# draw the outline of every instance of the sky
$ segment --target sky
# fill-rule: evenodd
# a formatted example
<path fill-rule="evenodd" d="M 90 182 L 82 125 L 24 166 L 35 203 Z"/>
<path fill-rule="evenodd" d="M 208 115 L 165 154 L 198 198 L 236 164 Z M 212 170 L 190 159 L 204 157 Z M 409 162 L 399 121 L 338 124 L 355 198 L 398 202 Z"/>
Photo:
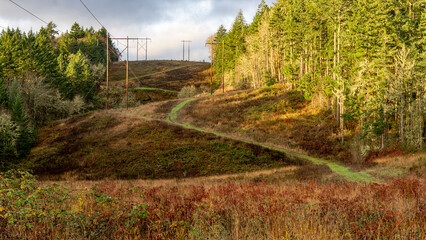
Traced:
<path fill-rule="evenodd" d="M 114 37 L 138 37 L 143 38 L 148 37 L 152 39 L 148 44 L 148 60 L 182 60 L 183 51 L 182 40 L 188 40 L 192 41 L 190 46 L 191 50 L 190 61 L 210 61 L 209 51 L 205 44 L 208 37 L 216 32 L 222 23 L 229 30 L 240 9 L 242 10 L 245 18 L 248 23 L 252 21 L 258 6 L 261 0 L 124 0 L 82 0 L 85 4 Z M 52 21 L 57 25 L 59 30 L 64 32 L 70 29 L 73 23 L 76 22 L 85 27 L 101 28 L 101 26 L 84 7 L 80 0 L 12 0 L 46 22 Z M 30 30 L 37 31 L 45 24 L 8 0 L 0 0 L 0 27 L 18 28 L 26 32 Z M 130 41 L 130 60 L 136 60 L 137 43 Z M 140 45 L 139 59 L 145 59 L 145 51 Z M 125 41 L 121 41 L 117 46 L 120 50 L 124 50 Z M 264 1 L 270 6 L 276 1 L 274 0 Z M 187 45 L 185 45 L 185 61 L 188 57 Z"/>

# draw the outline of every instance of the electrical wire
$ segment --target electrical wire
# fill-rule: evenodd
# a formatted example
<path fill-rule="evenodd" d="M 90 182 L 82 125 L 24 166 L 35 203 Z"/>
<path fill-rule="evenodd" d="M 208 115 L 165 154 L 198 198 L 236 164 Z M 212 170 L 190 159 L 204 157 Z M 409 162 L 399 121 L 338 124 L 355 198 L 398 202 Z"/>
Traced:
<path fill-rule="evenodd" d="M 15 4 L 15 5 L 28 13 L 42 22 L 47 25 L 50 23 L 48 23 L 28 10 L 23 7 L 12 0 L 8 0 L 12 3 Z M 55 28 L 57 30 L 61 32 L 62 33 L 64 32 L 60 30 L 61 29 Z"/>
<path fill-rule="evenodd" d="M 111 35 L 107 29 L 99 20 L 87 6 L 82 0 L 79 1 L 82 3 L 82 4 L 86 9 L 93 17 L 102 27 L 106 29 L 109 34 L 110 37 L 114 38 L 115 37 Z M 138 78 L 132 69 L 131 70 L 129 66 L 129 69 L 133 75 L 136 79 Z M 124 52 L 126 50 L 127 46 L 126 46 L 120 42 L 118 40 L 118 44 L 121 44 L 126 47 L 123 51 Z M 121 58 L 122 57 L 118 56 L 119 60 L 120 60 L 124 62 Z M 121 55 L 122 51 L 120 54 Z"/>
<path fill-rule="evenodd" d="M 87 6 L 82 0 L 79 1 L 82 3 L 82 4 L 86 9 L 99 24 L 105 29 L 106 29 L 110 36 L 113 37 L 109 32 L 107 29 L 99 20 Z"/>
<path fill-rule="evenodd" d="M 95 19 L 102 27 L 106 29 L 104 26 L 92 12 L 86 5 L 82 0 L 79 1 L 82 3 L 82 4 L 86 9 Z"/>

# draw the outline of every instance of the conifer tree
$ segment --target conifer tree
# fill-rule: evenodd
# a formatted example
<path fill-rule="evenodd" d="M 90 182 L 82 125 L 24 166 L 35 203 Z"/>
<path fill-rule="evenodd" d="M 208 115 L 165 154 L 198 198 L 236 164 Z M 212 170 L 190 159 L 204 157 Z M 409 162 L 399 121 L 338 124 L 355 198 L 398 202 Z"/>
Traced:
<path fill-rule="evenodd" d="M 82 52 L 79 50 L 76 55 L 72 56 L 70 61 L 65 72 L 66 76 L 69 78 L 70 84 L 72 88 L 68 94 L 68 97 L 73 98 L 77 94 L 84 96 L 87 100 L 91 100 L 94 96 L 97 85 L 93 80 L 91 74 L 89 63 L 87 59 Z"/>
<path fill-rule="evenodd" d="M 31 147 L 33 143 L 32 131 L 29 125 L 29 121 L 27 115 L 23 102 L 18 82 L 15 79 L 12 84 L 11 88 L 9 92 L 9 108 L 12 112 L 12 116 L 11 120 L 17 124 L 19 128 L 18 135 L 16 142 L 16 146 L 18 158 L 22 158 L 28 155 L 30 152 Z"/>
<path fill-rule="evenodd" d="M 7 88 L 5 86 L 4 81 L 2 77 L 0 77 L 0 110 L 2 107 L 5 108 L 8 106 L 8 97 Z"/>

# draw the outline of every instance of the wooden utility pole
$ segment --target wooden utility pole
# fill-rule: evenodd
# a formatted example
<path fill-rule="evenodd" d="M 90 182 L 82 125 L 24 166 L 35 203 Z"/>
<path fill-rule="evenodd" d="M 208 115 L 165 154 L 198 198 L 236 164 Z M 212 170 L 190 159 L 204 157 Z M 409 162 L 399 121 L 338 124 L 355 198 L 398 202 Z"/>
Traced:
<path fill-rule="evenodd" d="M 225 92 L 224 77 L 224 58 L 225 46 L 225 42 L 223 39 L 222 46 L 222 83 L 223 93 Z"/>
<path fill-rule="evenodd" d="M 146 43 L 145 48 L 145 58 L 146 62 L 148 59 L 148 56 L 147 58 L 148 54 L 148 40 L 152 40 L 149 38 L 145 38 Z"/>
<path fill-rule="evenodd" d="M 107 32 L 107 38 L 98 38 L 98 40 L 106 40 L 107 52 L 107 70 L 106 74 L 107 96 L 106 109 L 110 108 L 109 107 L 109 55 L 109 51 L 115 55 L 126 67 L 126 107 L 128 110 L 128 94 L 129 74 L 129 40 L 134 40 L 138 41 L 142 39 L 142 40 L 146 40 L 146 44 L 148 40 L 152 40 L 149 38 L 128 38 L 130 37 L 122 38 L 109 38 L 109 34 Z M 117 44 L 119 40 L 126 40 L 127 44 L 126 45 L 126 49 L 123 50 L 120 54 L 117 54 L 114 50 L 110 48 L 109 44 L 109 40 L 117 40 Z M 127 50 L 127 57 L 126 62 L 123 61 L 120 56 L 125 50 Z M 147 51 L 146 49 L 146 53 L 147 55 Z M 146 54 L 146 58 L 147 60 L 147 56 Z"/>
<path fill-rule="evenodd" d="M 213 45 L 217 45 L 217 43 L 213 42 L 209 42 L 211 43 L 206 43 L 206 45 L 212 45 L 210 46 L 211 62 L 211 69 L 210 73 L 211 77 L 210 86 L 210 92 L 212 96 L 213 92 L 213 86 L 212 88 L 213 82 Z"/>
<path fill-rule="evenodd" d="M 139 51 L 141 48 L 145 50 L 145 62 L 148 58 L 148 40 L 151 40 L 151 38 L 138 38 L 137 43 L 137 61 L 139 61 Z M 145 41 L 145 44 L 142 44 L 140 48 L 139 45 L 139 40 Z"/>
<path fill-rule="evenodd" d="M 109 94 L 109 34 L 107 31 L 106 46 L 107 58 L 106 75 L 106 108 L 108 111 Z"/>
<path fill-rule="evenodd" d="M 185 61 L 185 43 L 188 43 L 188 61 L 190 61 L 190 43 L 193 41 L 187 40 L 182 40 L 183 46 L 183 61 Z"/>
<path fill-rule="evenodd" d="M 185 40 L 182 40 L 183 46 L 183 60 L 181 61 L 185 61 Z"/>
<path fill-rule="evenodd" d="M 225 45 L 224 40 L 222 43 L 218 43 L 214 42 L 206 43 L 206 45 L 222 45 L 222 80 L 221 78 L 222 82 L 223 94 L 225 90 L 224 89 L 224 50 L 225 52 L 224 47 Z M 212 95 L 212 93 L 213 73 L 213 47 L 211 47 L 211 80 L 210 89 Z"/>
<path fill-rule="evenodd" d="M 187 41 L 188 43 L 188 61 L 190 61 L 190 45 L 191 41 Z"/>
<path fill-rule="evenodd" d="M 127 37 L 127 51 L 126 72 L 126 109 L 128 109 L 128 92 L 129 76 L 129 37 Z"/>

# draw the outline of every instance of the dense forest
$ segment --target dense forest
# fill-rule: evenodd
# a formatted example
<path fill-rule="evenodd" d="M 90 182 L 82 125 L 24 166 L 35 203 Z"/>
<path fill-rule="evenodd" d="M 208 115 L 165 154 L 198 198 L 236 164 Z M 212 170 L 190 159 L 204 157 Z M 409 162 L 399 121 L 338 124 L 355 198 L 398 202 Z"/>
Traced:
<path fill-rule="evenodd" d="M 363 152 L 394 146 L 411 149 L 421 149 L 425 147 L 425 136 L 426 38 L 426 4 L 424 0 L 405 0 L 399 1 L 377 0 L 280 0 L 270 7 L 262 0 L 252 23 L 247 25 L 241 10 L 228 31 L 222 25 L 214 36 L 209 37 L 217 44 L 212 45 L 213 61 L 216 72 L 216 81 L 220 81 L 222 74 L 222 56 L 224 56 L 224 68 L 225 84 L 239 89 L 248 88 L 258 88 L 275 84 L 283 84 L 290 90 L 299 91 L 307 100 L 311 100 L 313 105 L 329 109 L 330 113 L 334 114 L 339 135 L 343 144 L 349 137 L 357 140 Z"/>
<path fill-rule="evenodd" d="M 0 34 L 0 170 L 7 168 L 10 163 L 26 156 L 37 139 L 37 128 L 44 125 L 50 120 L 58 119 L 83 112 L 95 108 L 100 103 L 96 96 L 100 83 L 104 78 L 106 70 L 106 42 L 98 39 L 107 37 L 107 31 L 103 28 L 96 32 L 93 28 L 86 29 L 75 22 L 71 30 L 58 36 L 55 24 L 51 22 L 46 27 L 42 27 L 38 32 L 22 32 L 18 29 L 5 29 Z M 110 62 L 118 59 L 112 54 Z"/>

